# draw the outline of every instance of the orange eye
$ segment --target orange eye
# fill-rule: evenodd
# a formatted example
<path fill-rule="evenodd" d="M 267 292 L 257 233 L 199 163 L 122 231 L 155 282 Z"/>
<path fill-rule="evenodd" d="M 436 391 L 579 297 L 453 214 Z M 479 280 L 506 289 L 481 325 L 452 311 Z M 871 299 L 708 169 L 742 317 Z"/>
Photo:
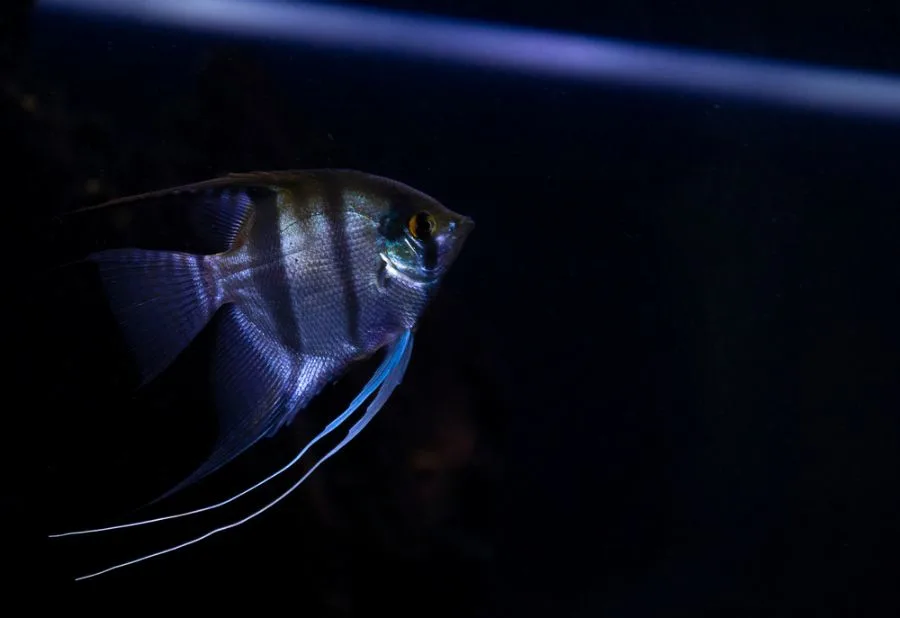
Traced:
<path fill-rule="evenodd" d="M 424 240 L 432 237 L 436 229 L 437 225 L 433 216 L 428 211 L 421 211 L 409 218 L 408 225 L 408 229 L 413 238 L 419 240 Z"/>

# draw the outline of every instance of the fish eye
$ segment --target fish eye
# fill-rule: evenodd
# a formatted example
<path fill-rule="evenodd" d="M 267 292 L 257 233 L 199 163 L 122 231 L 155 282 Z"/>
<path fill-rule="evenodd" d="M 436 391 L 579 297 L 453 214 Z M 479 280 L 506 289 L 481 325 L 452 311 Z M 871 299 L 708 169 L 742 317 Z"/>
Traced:
<path fill-rule="evenodd" d="M 432 237 L 435 231 L 437 226 L 435 218 L 428 211 L 421 211 L 409 218 L 407 226 L 409 232 L 414 239 L 419 240 L 425 240 Z"/>

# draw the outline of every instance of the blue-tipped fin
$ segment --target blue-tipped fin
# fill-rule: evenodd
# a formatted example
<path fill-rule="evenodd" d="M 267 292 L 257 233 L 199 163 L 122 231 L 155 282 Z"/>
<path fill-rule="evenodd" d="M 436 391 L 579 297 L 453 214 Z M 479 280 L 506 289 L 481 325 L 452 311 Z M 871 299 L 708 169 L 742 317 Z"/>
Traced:
<path fill-rule="evenodd" d="M 381 363 L 371 378 L 351 403 L 348 408 L 333 420 L 286 464 L 276 471 L 250 487 L 217 503 L 185 512 L 101 528 L 51 535 L 51 538 L 95 533 L 116 530 L 176 519 L 209 511 L 226 505 L 259 488 L 297 464 L 310 448 L 341 425 L 368 399 L 378 390 L 378 397 L 369 407 L 362 420 L 353 425 L 342 445 L 358 433 L 382 406 L 399 382 L 405 372 L 412 349 L 412 335 L 408 330 L 393 344 L 389 347 Z"/>
<path fill-rule="evenodd" d="M 300 486 L 318 467 L 342 448 L 362 430 L 384 405 L 394 390 L 401 382 L 411 356 L 413 344 L 413 337 L 411 331 L 404 331 L 399 339 L 392 344 L 387 357 L 379 370 L 385 369 L 385 377 L 374 400 L 369 405 L 363 417 L 352 426 L 345 437 L 288 489 L 266 505 L 241 519 L 217 528 L 185 542 L 105 569 L 97 572 L 76 578 L 79 581 L 91 578 L 128 566 L 170 553 L 197 543 L 219 533 L 242 525 L 271 508 L 284 499 Z M 300 458 L 299 454 L 292 462 L 259 484 L 262 484 L 292 465 Z M 329 427 L 336 423 L 338 418 Z"/>

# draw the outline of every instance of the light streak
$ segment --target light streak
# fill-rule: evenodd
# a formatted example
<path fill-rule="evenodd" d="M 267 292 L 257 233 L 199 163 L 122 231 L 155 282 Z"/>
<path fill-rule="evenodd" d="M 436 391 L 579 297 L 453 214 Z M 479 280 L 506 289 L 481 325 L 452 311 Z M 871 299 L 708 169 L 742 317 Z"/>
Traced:
<path fill-rule="evenodd" d="M 148 25 L 187 28 L 224 35 L 369 52 L 377 52 L 528 75 L 728 97 L 805 109 L 900 120 L 900 77 L 867 72 L 664 47 L 603 38 L 394 12 L 386 10 L 300 2 L 274 2 L 270 0 L 45 0 L 37 5 L 41 11 L 79 13 L 123 19 Z"/>

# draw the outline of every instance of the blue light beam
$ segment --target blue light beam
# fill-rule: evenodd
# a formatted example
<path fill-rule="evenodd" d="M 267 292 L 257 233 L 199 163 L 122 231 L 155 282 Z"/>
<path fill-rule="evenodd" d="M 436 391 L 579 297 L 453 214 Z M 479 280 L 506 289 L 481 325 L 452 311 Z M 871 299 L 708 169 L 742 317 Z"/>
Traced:
<path fill-rule="evenodd" d="M 367 52 L 383 52 L 493 70 L 636 87 L 651 87 L 693 94 L 718 95 L 810 110 L 900 120 L 900 76 L 820 67 L 639 44 L 585 36 L 400 13 L 378 9 L 267 0 L 45 0 L 37 5 L 43 11 L 79 13 L 125 19 L 147 25 L 164 25 L 212 32 L 229 36 L 323 46 Z"/>

